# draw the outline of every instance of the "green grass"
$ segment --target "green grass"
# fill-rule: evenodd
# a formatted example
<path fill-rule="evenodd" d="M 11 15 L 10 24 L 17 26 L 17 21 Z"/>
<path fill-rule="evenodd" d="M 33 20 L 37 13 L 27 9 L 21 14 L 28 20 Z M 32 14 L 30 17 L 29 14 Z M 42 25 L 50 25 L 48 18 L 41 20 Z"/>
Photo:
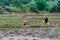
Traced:
<path fill-rule="evenodd" d="M 44 18 L 44 16 L 37 16 L 39 17 L 35 16 L 27 16 L 27 18 Z M 46 16 L 49 18 L 55 18 L 60 16 Z"/>
<path fill-rule="evenodd" d="M 57 29 L 56 34 L 59 38 L 60 36 L 60 29 Z"/>
<path fill-rule="evenodd" d="M 12 31 L 11 29 L 13 28 L 13 31 L 17 31 L 15 30 L 18 28 L 25 28 L 23 29 L 28 28 L 22 24 L 24 20 L 20 18 L 23 18 L 20 16 L 0 16 L 0 30 L 4 30 L 6 28 L 11 28 L 10 31 Z M 35 22 L 37 21 L 33 22 L 29 22 L 27 23 L 33 27 L 30 28 L 35 28 L 35 26 L 43 26 L 41 28 L 46 28 L 48 25 L 42 23 L 43 21 L 43 20 L 40 22 Z M 52 19 L 60 16 L 48 16 L 49 20 L 52 21 L 60 21 L 60 19 Z M 44 16 L 25 16 L 28 18 L 35 18 L 33 17 L 40 18 L 44 18 Z M 56 34 L 59 36 L 60 36 L 60 30 L 57 30 Z M 37 18 L 36 20 L 38 20 Z M 58 25 L 59 25 L 59 24 L 58 23 Z M 55 26 L 56 26 L 56 25 L 55 24 Z M 45 26 L 46 27 L 44 27 L 44 26 Z M 21 30 L 20 29 L 20 31 L 21 31 Z"/>
<path fill-rule="evenodd" d="M 23 19 L 21 19 L 22 18 L 21 15 L 18 16 L 0 16 L 0 25 L 2 26 L 0 28 L 13 28 L 14 27 L 14 28 L 17 27 L 18 29 L 19 27 L 23 27 L 24 28 L 24 26 L 22 24 L 23 23 Z M 40 25 L 40 26 L 48 26 L 42 23 L 43 19 L 41 19 L 42 21 L 41 22 L 37 22 L 35 21 L 35 22 L 28 22 L 28 24 L 33 26 L 39 26 Z M 60 21 L 60 19 L 53 19 L 60 16 L 48 16 L 48 18 L 50 21 Z M 35 18 L 36 17 L 36 18 L 44 18 L 44 16 L 26 16 L 27 18 Z M 38 19 L 35 19 L 38 20 Z M 39 19 L 40 20 L 40 19 Z"/>

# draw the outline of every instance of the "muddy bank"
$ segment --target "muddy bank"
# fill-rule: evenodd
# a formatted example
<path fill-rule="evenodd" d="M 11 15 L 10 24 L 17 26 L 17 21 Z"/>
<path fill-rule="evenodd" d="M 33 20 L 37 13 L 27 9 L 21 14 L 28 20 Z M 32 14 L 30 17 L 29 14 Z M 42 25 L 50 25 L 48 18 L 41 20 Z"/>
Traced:
<path fill-rule="evenodd" d="M 13 29 L 5 29 L 7 30 L 3 29 L 5 30 L 0 30 L 0 38 L 2 39 L 9 38 L 13 38 L 11 37 L 15 38 L 19 38 L 17 39 L 24 37 L 22 38 L 27 37 L 25 38 L 31 37 L 35 37 L 41 39 L 39 38 L 44 38 L 42 39 L 47 38 L 51 39 L 55 38 L 53 39 L 58 38 L 60 38 L 60 37 L 57 32 L 59 30 L 56 28 L 53 27 L 49 28 L 28 28 L 24 29 L 20 28 L 16 29 L 12 28 Z"/>

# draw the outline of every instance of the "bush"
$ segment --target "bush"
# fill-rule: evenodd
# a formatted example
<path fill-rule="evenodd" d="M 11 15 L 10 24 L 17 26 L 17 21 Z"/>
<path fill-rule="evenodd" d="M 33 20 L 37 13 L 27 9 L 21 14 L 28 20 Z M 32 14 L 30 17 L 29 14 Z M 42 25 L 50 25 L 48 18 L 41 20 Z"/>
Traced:
<path fill-rule="evenodd" d="M 20 0 L 22 4 L 28 4 L 30 1 L 31 0 Z"/>
<path fill-rule="evenodd" d="M 60 1 L 58 1 L 58 4 L 53 6 L 50 11 L 51 12 L 60 12 Z"/>
<path fill-rule="evenodd" d="M 0 14 L 2 14 L 2 13 L 5 9 L 1 7 L 3 6 L 0 6 L 0 7 Z"/>
<path fill-rule="evenodd" d="M 36 9 L 36 4 L 32 2 L 28 4 L 29 8 L 30 11 L 33 12 L 38 12 L 37 7 Z"/>
<path fill-rule="evenodd" d="M 25 10 L 27 12 L 38 12 L 38 11 L 34 2 L 31 2 L 26 5 L 23 5 L 23 10 Z"/>
<path fill-rule="evenodd" d="M 10 7 L 9 11 L 21 11 L 21 9 L 14 6 L 12 7 Z"/>
<path fill-rule="evenodd" d="M 43 9 L 44 11 L 47 6 L 48 5 L 45 0 L 36 0 L 36 3 L 35 1 L 37 9 L 41 11 L 42 11 Z"/>
<path fill-rule="evenodd" d="M 57 6 L 53 6 L 50 10 L 51 13 L 56 12 L 57 12 Z"/>
<path fill-rule="evenodd" d="M 60 12 L 60 1 L 58 1 L 57 8 L 57 12 Z"/>

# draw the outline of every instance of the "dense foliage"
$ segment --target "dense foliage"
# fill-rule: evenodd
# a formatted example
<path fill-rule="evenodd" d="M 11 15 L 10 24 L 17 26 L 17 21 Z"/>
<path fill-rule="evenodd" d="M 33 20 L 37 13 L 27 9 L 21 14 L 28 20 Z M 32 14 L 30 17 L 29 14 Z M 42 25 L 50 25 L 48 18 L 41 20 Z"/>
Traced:
<path fill-rule="evenodd" d="M 48 5 L 45 0 L 36 0 L 36 5 L 37 9 L 41 11 L 45 9 L 47 6 Z"/>
<path fill-rule="evenodd" d="M 60 12 L 60 1 L 58 1 L 57 5 L 55 5 L 51 8 L 50 12 Z"/>
<path fill-rule="evenodd" d="M 27 12 L 39 12 L 39 11 L 48 11 L 48 12 L 60 12 L 60 1 L 58 1 L 57 5 L 53 5 L 52 7 L 50 7 L 51 5 L 48 4 L 47 2 L 50 2 L 48 0 L 35 0 L 34 2 L 31 2 L 31 0 L 0 0 L 0 12 L 2 12 L 6 10 L 8 11 L 9 10 L 9 11 L 12 11 L 13 12 L 13 11 L 23 11 L 23 10 Z M 8 8 L 5 7 L 8 6 Z M 54 2 L 54 0 L 53 1 Z M 8 10 L 7 9 L 8 9 Z"/>

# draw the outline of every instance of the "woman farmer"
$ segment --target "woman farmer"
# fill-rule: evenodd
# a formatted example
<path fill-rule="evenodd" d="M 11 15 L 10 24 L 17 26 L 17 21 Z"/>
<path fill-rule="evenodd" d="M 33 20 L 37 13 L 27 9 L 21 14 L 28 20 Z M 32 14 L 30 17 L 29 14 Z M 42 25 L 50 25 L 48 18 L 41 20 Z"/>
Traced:
<path fill-rule="evenodd" d="M 43 22 L 43 23 L 48 24 L 49 24 L 49 21 L 47 17 L 46 17 L 44 21 Z"/>
<path fill-rule="evenodd" d="M 27 25 L 28 21 L 26 20 L 24 20 L 23 23 L 23 25 Z"/>
<path fill-rule="evenodd" d="M 23 25 L 28 26 L 30 26 L 28 24 L 28 20 L 26 19 L 23 21 Z"/>

